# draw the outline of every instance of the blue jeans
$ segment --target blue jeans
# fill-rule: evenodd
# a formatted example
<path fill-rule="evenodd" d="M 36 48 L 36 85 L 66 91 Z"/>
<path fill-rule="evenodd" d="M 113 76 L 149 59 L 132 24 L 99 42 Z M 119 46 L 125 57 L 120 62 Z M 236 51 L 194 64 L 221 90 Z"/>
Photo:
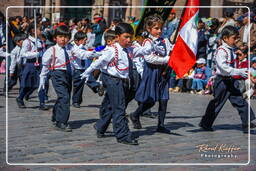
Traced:
<path fill-rule="evenodd" d="M 197 79 L 193 79 L 191 89 L 194 90 L 203 90 L 204 89 L 206 84 L 207 84 L 207 80 Z"/>

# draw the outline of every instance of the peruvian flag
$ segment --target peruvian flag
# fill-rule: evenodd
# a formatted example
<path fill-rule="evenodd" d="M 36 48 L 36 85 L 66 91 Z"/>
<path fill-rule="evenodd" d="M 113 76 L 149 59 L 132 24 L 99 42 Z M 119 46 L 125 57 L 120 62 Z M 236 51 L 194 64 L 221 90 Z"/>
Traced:
<path fill-rule="evenodd" d="M 199 0 L 188 0 L 187 3 L 186 8 L 183 15 L 179 30 L 179 34 L 177 40 L 175 44 L 169 60 L 168 65 L 173 68 L 179 78 L 180 78 L 192 68 L 195 63 L 197 50 L 198 38 L 197 26 L 199 7 L 198 9 L 199 4 Z M 198 7 L 193 7 L 193 6 L 197 6 Z"/>

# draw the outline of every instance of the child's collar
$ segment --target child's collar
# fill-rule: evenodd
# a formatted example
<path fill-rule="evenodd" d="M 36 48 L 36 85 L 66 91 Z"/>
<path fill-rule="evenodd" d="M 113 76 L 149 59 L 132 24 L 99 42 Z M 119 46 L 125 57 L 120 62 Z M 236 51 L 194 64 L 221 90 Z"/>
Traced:
<path fill-rule="evenodd" d="M 232 47 L 230 46 L 222 40 L 222 45 L 230 49 L 230 48 L 233 49 L 236 47 Z"/>
<path fill-rule="evenodd" d="M 159 39 L 155 37 L 150 34 L 149 35 L 148 37 L 154 41 L 157 39 Z"/>
<path fill-rule="evenodd" d="M 33 38 L 30 34 L 28 38 L 28 39 L 33 42 L 37 41 L 36 40 L 34 36 Z"/>

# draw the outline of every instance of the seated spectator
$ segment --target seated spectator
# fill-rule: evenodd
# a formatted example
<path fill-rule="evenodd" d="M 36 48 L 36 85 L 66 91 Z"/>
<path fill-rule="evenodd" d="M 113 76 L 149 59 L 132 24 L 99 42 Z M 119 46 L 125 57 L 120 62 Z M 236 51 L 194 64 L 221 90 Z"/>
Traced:
<path fill-rule="evenodd" d="M 203 58 L 199 58 L 196 62 L 196 66 L 194 71 L 192 84 L 191 89 L 192 89 L 191 92 L 193 94 L 203 94 L 203 91 L 207 83 L 207 77 L 206 73 L 207 74 L 206 68 L 205 64 L 206 66 L 206 60 Z M 209 79 L 209 76 L 208 77 Z"/>

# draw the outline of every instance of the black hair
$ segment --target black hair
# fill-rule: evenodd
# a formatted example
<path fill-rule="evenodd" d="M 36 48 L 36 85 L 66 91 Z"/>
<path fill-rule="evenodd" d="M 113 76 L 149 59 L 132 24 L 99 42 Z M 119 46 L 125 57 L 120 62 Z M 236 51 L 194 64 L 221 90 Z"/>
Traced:
<path fill-rule="evenodd" d="M 115 18 L 112 20 L 114 21 L 112 22 L 117 24 L 122 22 L 122 19 L 120 18 Z"/>
<path fill-rule="evenodd" d="M 25 40 L 27 37 L 28 36 L 24 33 L 19 33 L 15 35 L 14 38 L 14 42 L 20 41 L 21 40 Z"/>
<path fill-rule="evenodd" d="M 58 35 L 67 36 L 70 38 L 71 37 L 71 33 L 68 26 L 64 25 L 60 25 L 62 26 L 58 26 L 54 32 L 54 37 L 57 37 Z"/>
<path fill-rule="evenodd" d="M 120 23 L 116 26 L 115 31 L 115 35 L 120 35 L 124 33 L 128 33 L 133 35 L 134 33 L 134 31 L 131 25 L 127 23 Z"/>
<path fill-rule="evenodd" d="M 225 12 L 225 17 L 226 17 L 230 18 L 234 16 L 234 11 L 231 9 L 227 9 Z"/>
<path fill-rule="evenodd" d="M 68 21 L 72 21 L 75 25 L 77 24 L 79 20 L 77 18 L 73 18 Z"/>
<path fill-rule="evenodd" d="M 243 48 L 240 48 L 240 51 L 244 54 L 248 54 L 248 46 L 244 46 Z"/>
<path fill-rule="evenodd" d="M 219 27 L 219 20 L 216 18 L 212 18 L 211 22 L 212 24 L 213 25 L 217 27 Z"/>
<path fill-rule="evenodd" d="M 224 27 L 221 33 L 221 37 L 223 40 L 224 36 L 229 37 L 235 35 L 239 35 L 239 33 L 236 27 L 229 25 L 225 27 Z"/>
<path fill-rule="evenodd" d="M 149 16 L 145 19 L 144 26 L 144 30 L 147 31 L 149 30 L 147 29 L 150 29 L 154 27 L 157 23 L 163 24 L 163 20 L 162 17 L 156 14 L 154 15 Z"/>
<path fill-rule="evenodd" d="M 77 31 L 79 32 L 75 33 L 74 38 L 75 41 L 78 41 L 86 38 L 87 37 L 86 33 L 85 33 L 81 31 Z"/>
<path fill-rule="evenodd" d="M 110 40 L 111 41 L 115 39 L 115 31 L 111 30 L 109 30 L 105 32 L 104 35 L 104 40 L 106 41 Z"/>

